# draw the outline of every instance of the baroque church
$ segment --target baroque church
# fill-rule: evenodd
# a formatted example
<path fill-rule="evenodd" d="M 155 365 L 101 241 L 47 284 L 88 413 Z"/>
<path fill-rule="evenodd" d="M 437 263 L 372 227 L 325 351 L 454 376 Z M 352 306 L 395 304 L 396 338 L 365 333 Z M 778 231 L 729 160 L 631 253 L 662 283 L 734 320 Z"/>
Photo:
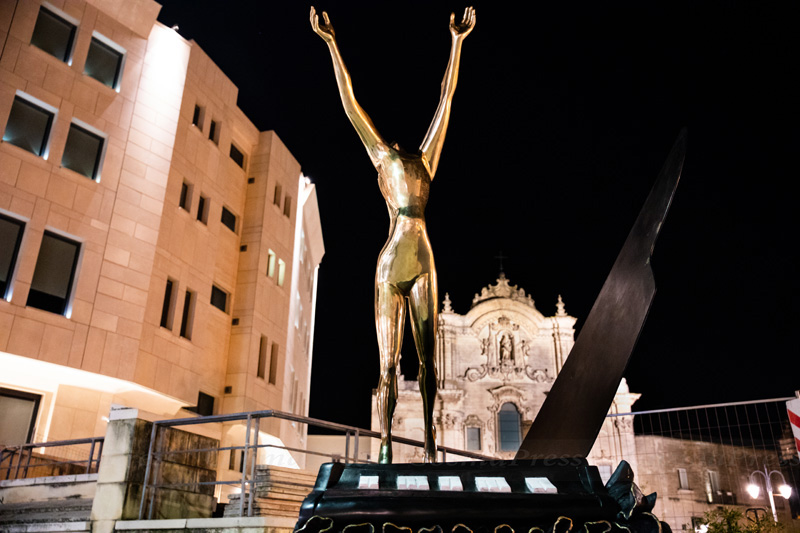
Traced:
<path fill-rule="evenodd" d="M 510 282 L 501 271 L 495 284 L 484 287 L 476 294 L 468 311 L 461 315 L 453 309 L 447 294 L 440 315 L 436 354 L 439 385 L 435 415 L 438 444 L 506 459 L 513 457 L 564 363 L 575 342 L 575 317 L 569 315 L 559 295 L 554 316 L 545 316 L 536 306 L 530 294 Z M 590 462 L 599 466 L 602 477 L 607 478 L 622 458 L 634 456 L 632 416 L 614 416 L 606 420 L 589 458 Z M 422 407 L 417 381 L 400 379 L 398 402 L 392 429 L 395 435 L 423 441 Z M 640 395 L 631 393 L 623 379 L 609 413 L 628 413 Z M 395 462 L 421 461 L 421 449 L 395 444 Z M 372 429 L 378 431 L 377 403 L 373 392 Z"/>

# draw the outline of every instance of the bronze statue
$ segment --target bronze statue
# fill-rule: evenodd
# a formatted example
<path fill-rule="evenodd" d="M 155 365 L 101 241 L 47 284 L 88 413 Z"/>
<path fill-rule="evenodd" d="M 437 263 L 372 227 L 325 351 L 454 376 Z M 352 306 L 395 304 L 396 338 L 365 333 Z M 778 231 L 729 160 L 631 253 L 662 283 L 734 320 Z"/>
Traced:
<path fill-rule="evenodd" d="M 456 24 L 454 13 L 450 16 L 451 49 L 438 107 L 427 133 L 416 154 L 405 153 L 398 145 L 390 146 L 377 131 L 372 121 L 355 99 L 350 76 L 343 62 L 328 15 L 323 11 L 321 24 L 312 5 L 310 16 L 312 28 L 328 45 L 342 102 L 347 115 L 362 141 L 373 164 L 378 172 L 378 185 L 386 201 L 391 220 L 389 237 L 378 258 L 375 285 L 375 319 L 380 355 L 380 377 L 377 396 L 381 432 L 380 463 L 392 463 L 391 424 L 398 396 L 397 369 L 399 363 L 405 317 L 405 300 L 408 299 L 412 326 L 420 364 L 418 379 L 424 410 L 425 439 L 424 462 L 436 462 L 436 444 L 433 414 L 437 385 L 434 357 L 438 321 L 436 272 L 424 216 L 430 185 L 437 168 L 449 119 L 451 103 L 457 82 L 462 42 L 475 26 L 475 10 L 471 7 L 466 8 L 461 22 Z"/>

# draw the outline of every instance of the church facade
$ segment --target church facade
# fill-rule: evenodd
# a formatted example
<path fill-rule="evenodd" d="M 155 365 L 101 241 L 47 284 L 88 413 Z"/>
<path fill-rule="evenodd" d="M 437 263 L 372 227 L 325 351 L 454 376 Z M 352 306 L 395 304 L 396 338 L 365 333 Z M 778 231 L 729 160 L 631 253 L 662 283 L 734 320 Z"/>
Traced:
<path fill-rule="evenodd" d="M 567 313 L 564 303 L 559 296 L 555 314 L 546 317 L 537 307 L 530 294 L 513 284 L 501 273 L 495 284 L 484 287 L 474 298 L 470 308 L 464 315 L 454 311 L 447 294 L 440 314 L 436 356 L 439 384 L 435 415 L 438 444 L 506 459 L 513 458 L 528 428 L 541 407 L 575 342 L 575 318 Z M 630 416 L 611 417 L 605 422 L 589 460 L 600 467 L 601 475 L 607 477 L 622 457 L 633 457 L 633 430 Z M 399 383 L 399 397 L 393 425 L 394 435 L 423 440 L 422 406 L 417 381 L 401 379 Z M 623 380 L 611 407 L 611 414 L 629 413 L 639 395 L 631 393 Z M 421 460 L 420 449 L 395 444 L 395 460 L 401 462 Z M 372 429 L 379 428 L 376 400 L 373 393 Z"/>

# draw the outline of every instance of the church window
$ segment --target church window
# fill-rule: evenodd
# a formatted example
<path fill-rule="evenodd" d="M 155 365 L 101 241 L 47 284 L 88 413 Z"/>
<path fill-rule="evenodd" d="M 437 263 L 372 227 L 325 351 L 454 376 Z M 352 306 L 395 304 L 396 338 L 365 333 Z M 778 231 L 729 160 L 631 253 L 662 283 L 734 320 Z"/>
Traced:
<path fill-rule="evenodd" d="M 719 474 L 717 471 L 708 471 L 709 484 L 710 488 L 712 494 L 716 494 L 721 493 Z"/>
<path fill-rule="evenodd" d="M 278 262 L 278 270 L 277 285 L 281 287 L 284 285 L 286 265 L 283 260 L 279 259 Z"/>
<path fill-rule="evenodd" d="M 101 169 L 105 151 L 106 140 L 102 132 L 73 118 L 69 131 L 61 162 L 62 166 L 78 173 L 92 180 L 99 181 Z"/>
<path fill-rule="evenodd" d="M 679 481 L 679 489 L 684 490 L 690 490 L 687 471 L 683 468 L 679 468 L 677 469 Z"/>
<path fill-rule="evenodd" d="M 267 277 L 274 277 L 275 273 L 276 260 L 277 260 L 276 254 L 270 248 L 268 251 L 268 256 Z"/>
<path fill-rule="evenodd" d="M 481 429 L 477 427 L 466 427 L 466 449 L 469 451 L 477 451 L 481 450 Z"/>
<path fill-rule="evenodd" d="M 517 451 L 521 443 L 520 420 L 520 415 L 518 409 L 513 403 L 508 402 L 503 404 L 498 414 L 498 419 L 500 451 Z"/>
<path fill-rule="evenodd" d="M 269 383 L 274 385 L 277 383 L 278 365 L 278 361 L 279 345 L 274 342 L 271 345 L 270 364 L 269 379 Z"/>

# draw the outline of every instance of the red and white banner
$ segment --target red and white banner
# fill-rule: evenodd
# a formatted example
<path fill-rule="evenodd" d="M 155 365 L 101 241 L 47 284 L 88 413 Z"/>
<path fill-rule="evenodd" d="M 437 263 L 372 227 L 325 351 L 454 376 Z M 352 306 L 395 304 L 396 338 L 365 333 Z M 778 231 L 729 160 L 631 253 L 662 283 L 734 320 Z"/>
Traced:
<path fill-rule="evenodd" d="M 796 447 L 798 451 L 798 456 L 800 456 L 800 398 L 787 401 L 787 409 Z"/>

